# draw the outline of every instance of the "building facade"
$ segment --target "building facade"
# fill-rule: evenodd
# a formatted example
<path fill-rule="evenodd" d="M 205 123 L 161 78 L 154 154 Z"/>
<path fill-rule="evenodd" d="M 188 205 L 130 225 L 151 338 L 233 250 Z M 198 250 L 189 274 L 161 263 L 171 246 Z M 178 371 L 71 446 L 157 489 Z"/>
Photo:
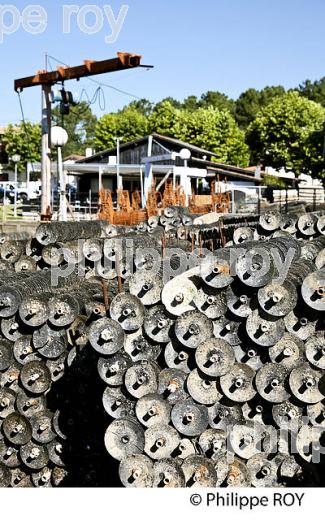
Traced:
<path fill-rule="evenodd" d="M 221 183 L 236 187 L 251 187 L 258 186 L 261 182 L 261 178 L 251 169 L 246 169 L 217 162 L 217 154 L 182 141 L 155 133 L 128 143 L 121 142 L 120 146 L 105 150 L 66 166 L 67 173 L 78 176 L 80 193 L 90 190 L 94 193 L 98 193 L 100 186 L 115 191 L 118 186 L 118 179 L 121 183 L 120 187 L 128 191 L 140 190 L 145 200 L 147 191 L 154 181 L 156 186 L 162 186 L 167 179 L 173 179 L 174 182 L 182 185 L 188 196 L 193 189 L 198 194 L 210 191 L 211 180 L 219 179 Z M 190 152 L 190 157 L 186 161 L 179 155 L 184 148 Z"/>

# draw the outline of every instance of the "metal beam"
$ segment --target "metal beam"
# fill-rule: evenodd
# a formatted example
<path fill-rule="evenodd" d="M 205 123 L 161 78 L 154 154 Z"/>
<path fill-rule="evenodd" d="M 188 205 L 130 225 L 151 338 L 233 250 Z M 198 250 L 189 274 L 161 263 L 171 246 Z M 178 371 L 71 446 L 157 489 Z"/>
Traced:
<path fill-rule="evenodd" d="M 171 174 L 173 170 L 168 171 L 167 173 L 161 181 L 156 188 L 156 191 L 159 191 L 162 186 L 163 186 L 170 176 L 170 174 Z"/>
<path fill-rule="evenodd" d="M 85 60 L 83 65 L 72 67 L 58 67 L 56 71 L 49 72 L 45 71 L 39 71 L 36 75 L 15 80 L 14 85 L 16 91 L 21 91 L 26 88 L 43 85 L 48 85 L 50 86 L 62 81 L 73 80 L 75 79 L 124 70 L 141 66 L 142 56 L 137 54 L 123 53 L 117 53 L 118 58 L 100 61 Z"/>
<path fill-rule="evenodd" d="M 170 153 L 168 154 L 156 156 L 152 156 L 143 158 L 141 162 L 144 164 L 151 163 L 169 161 L 174 161 L 175 159 L 175 153 Z"/>
<path fill-rule="evenodd" d="M 213 175 L 218 174 L 228 178 L 235 179 L 243 180 L 254 183 L 254 184 L 258 185 L 262 182 L 262 178 L 257 178 L 253 176 L 241 174 L 239 173 L 235 173 L 229 170 L 222 170 L 218 168 L 211 166 L 207 166 L 207 177 L 209 177 L 209 173 L 210 171 Z"/>

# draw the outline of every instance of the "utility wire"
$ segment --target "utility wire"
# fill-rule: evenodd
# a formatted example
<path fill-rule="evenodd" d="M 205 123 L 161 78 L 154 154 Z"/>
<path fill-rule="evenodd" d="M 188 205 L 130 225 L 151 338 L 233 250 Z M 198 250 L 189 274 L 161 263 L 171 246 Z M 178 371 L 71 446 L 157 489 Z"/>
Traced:
<path fill-rule="evenodd" d="M 31 149 L 30 140 L 26 125 L 26 121 L 24 112 L 23 105 L 21 97 L 21 93 L 18 91 L 17 91 L 19 102 L 22 117 L 22 121 L 25 134 L 26 138 L 27 146 L 30 159 L 31 159 Z M 35 173 L 34 169 L 34 165 L 32 161 L 30 161 L 32 168 L 33 173 Z"/>
<path fill-rule="evenodd" d="M 98 87 L 95 92 L 92 98 L 93 99 L 90 99 L 87 91 L 84 87 L 81 93 L 78 102 L 79 104 L 82 100 L 83 95 L 85 95 L 87 100 L 88 104 L 91 105 L 95 104 L 98 99 L 99 107 L 100 107 L 102 111 L 104 111 L 106 107 L 106 102 L 104 93 L 102 89 L 102 87 Z"/>
<path fill-rule="evenodd" d="M 138 100 L 141 100 L 142 98 L 136 95 L 108 84 L 106 83 L 101 82 L 87 76 L 84 78 L 102 87 L 105 87 L 113 90 Z M 55 61 L 56 63 L 69 67 L 69 65 L 56 58 L 52 56 L 48 55 L 48 58 Z"/>
<path fill-rule="evenodd" d="M 101 111 L 105 111 L 106 107 L 106 101 L 104 92 L 100 86 L 96 89 L 96 90 L 92 98 L 89 97 L 87 90 L 83 88 L 79 97 L 78 104 L 82 101 L 84 95 L 86 99 L 89 107 L 94 104 L 98 103 L 99 107 Z M 47 56 L 49 64 L 51 69 L 53 69 L 53 66 L 51 62 L 51 59 L 56 61 L 57 63 L 68 66 L 68 65 L 63 62 L 62 62 L 51 56 Z M 83 113 L 82 111 L 81 114 L 86 112 L 86 109 Z"/>
<path fill-rule="evenodd" d="M 128 96 L 138 100 L 141 100 L 142 98 L 133 94 L 108 84 L 95 80 L 92 78 L 86 77 L 88 80 L 102 87 L 106 87 L 111 89 L 117 92 Z"/>

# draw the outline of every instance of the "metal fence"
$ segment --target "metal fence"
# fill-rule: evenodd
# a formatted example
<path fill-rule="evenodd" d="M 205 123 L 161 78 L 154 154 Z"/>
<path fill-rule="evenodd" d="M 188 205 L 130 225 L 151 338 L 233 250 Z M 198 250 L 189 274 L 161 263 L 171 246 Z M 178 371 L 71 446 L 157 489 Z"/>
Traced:
<path fill-rule="evenodd" d="M 19 220 L 37 221 L 40 220 L 41 206 L 41 202 L 40 198 L 35 199 L 28 201 L 23 201 L 18 198 L 15 201 L 13 198 L 3 194 L 0 198 L 0 221 L 5 222 Z M 98 195 L 91 192 L 85 193 L 80 193 L 76 194 L 71 192 L 67 194 L 68 204 L 68 213 L 69 219 L 78 221 L 83 220 L 95 219 L 98 212 L 99 202 Z M 59 208 L 59 195 L 57 192 L 52 195 L 51 211 L 53 216 L 53 220 L 57 219 Z"/>
<path fill-rule="evenodd" d="M 294 189 L 272 190 L 266 186 L 247 186 L 243 185 L 231 186 L 227 185 L 227 190 L 230 195 L 230 212 L 234 214 L 252 214 L 261 213 L 266 202 L 273 202 L 278 204 L 281 212 L 286 212 L 290 202 L 304 201 L 316 209 L 317 204 L 324 202 L 324 192 L 323 188 L 310 186 L 299 189 Z M 27 201 L 13 196 L 8 186 L 14 183 L 0 183 L 0 222 L 17 221 L 25 220 L 30 221 L 36 221 L 40 220 L 41 206 L 40 198 Z M 68 203 L 68 219 L 77 221 L 95 219 L 97 215 L 99 207 L 99 198 L 98 193 L 94 193 L 90 190 L 86 193 L 69 191 L 67 195 Z M 56 190 L 52 195 L 51 212 L 52 210 L 53 220 L 57 220 L 59 211 L 59 194 Z"/>

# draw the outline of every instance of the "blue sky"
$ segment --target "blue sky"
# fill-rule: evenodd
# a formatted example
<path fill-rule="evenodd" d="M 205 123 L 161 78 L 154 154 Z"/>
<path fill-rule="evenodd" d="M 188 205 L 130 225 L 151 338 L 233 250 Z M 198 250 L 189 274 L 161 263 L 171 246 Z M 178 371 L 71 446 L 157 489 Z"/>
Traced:
<path fill-rule="evenodd" d="M 176 0 L 125 0 L 55 1 L 33 0 L 32 4 L 42 5 L 48 14 L 47 28 L 44 33 L 37 35 L 27 34 L 22 27 L 12 35 L 4 35 L 4 40 L 0 47 L 1 64 L 0 89 L 0 125 L 21 120 L 17 95 L 13 91 L 13 79 L 29 75 L 44 67 L 44 54 L 47 53 L 71 65 L 81 64 L 84 59 L 104 59 L 114 57 L 117 51 L 137 52 L 143 54 L 143 63 L 155 65 L 155 70 L 140 69 L 101 76 L 97 79 L 138 96 L 157 101 L 167 96 L 182 99 L 191 94 L 199 95 L 208 90 L 218 90 L 236 98 L 241 92 L 250 87 L 261 88 L 267 85 L 281 84 L 288 88 L 297 85 L 307 78 L 314 80 L 325 75 L 325 40 L 324 36 L 325 10 L 325 0 Z M 123 4 L 129 5 L 129 9 L 117 41 L 108 45 L 104 38 L 112 32 L 106 19 L 103 28 L 98 34 L 86 35 L 79 29 L 75 15 L 71 19 L 71 34 L 63 34 L 62 4 L 88 5 L 96 3 L 97 9 L 110 4 L 116 17 Z M 22 98 L 26 118 L 37 122 L 40 117 L 40 89 L 37 87 L 23 91 Z M 133 99 L 105 87 L 106 111 L 117 110 Z M 85 87 L 90 97 L 97 87 L 86 79 L 79 83 L 73 82 L 67 83 L 68 89 L 79 92 Z M 29 3 L 25 1 L 10 0 L 5 5 L 15 5 L 21 13 Z M 3 22 L 8 25 L 12 20 L 7 14 Z M 90 16 L 86 19 L 90 26 L 94 22 L 94 17 Z M 97 105 L 94 110 L 97 115 L 102 115 Z"/>

